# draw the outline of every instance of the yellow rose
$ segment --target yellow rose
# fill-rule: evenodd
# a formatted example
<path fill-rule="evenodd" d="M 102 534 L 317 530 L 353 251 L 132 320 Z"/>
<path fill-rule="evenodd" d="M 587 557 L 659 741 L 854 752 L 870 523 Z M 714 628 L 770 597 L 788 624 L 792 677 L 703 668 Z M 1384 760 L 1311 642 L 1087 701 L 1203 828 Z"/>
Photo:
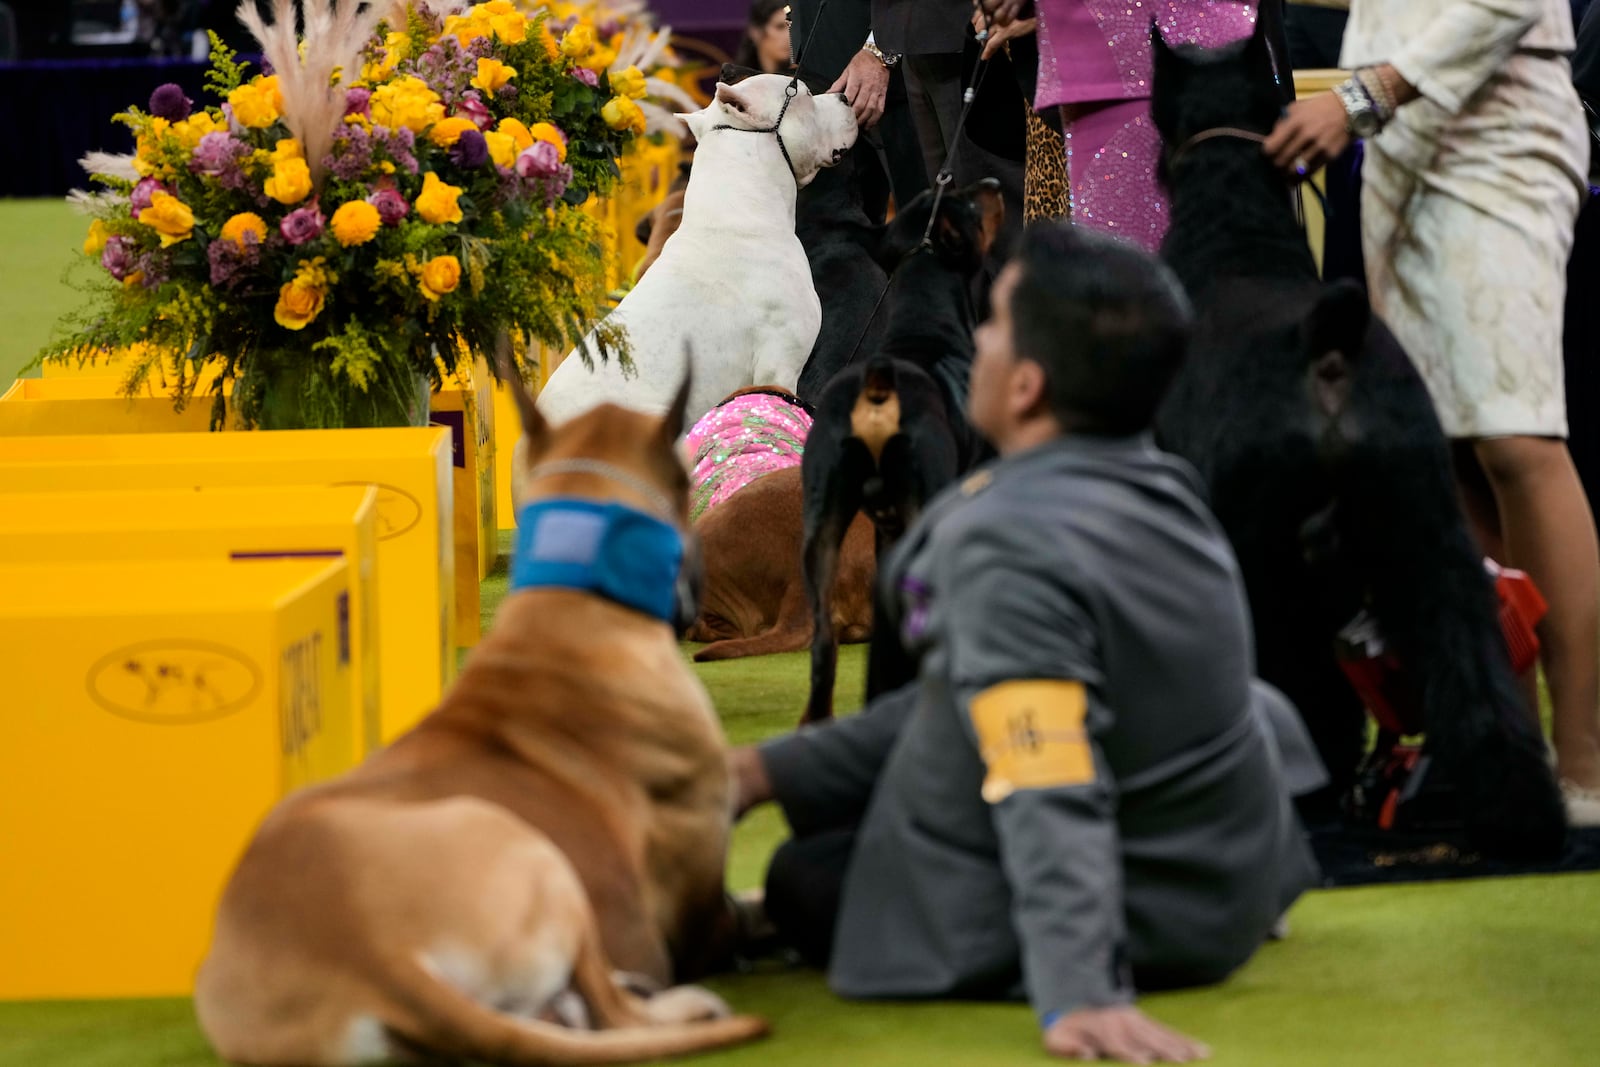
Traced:
<path fill-rule="evenodd" d="M 231 91 L 227 101 L 232 107 L 234 116 L 242 125 L 252 128 L 265 128 L 271 126 L 282 114 L 283 100 L 277 75 L 255 78 L 254 80 Z"/>
<path fill-rule="evenodd" d="M 614 47 L 600 46 L 593 50 L 586 59 L 581 61 L 581 65 L 588 68 L 597 73 L 606 71 L 615 61 L 618 53 Z"/>
<path fill-rule="evenodd" d="M 274 318 L 279 325 L 290 330 L 301 330 L 320 314 L 325 304 L 325 293 L 323 289 L 298 277 L 281 287 L 280 296 L 274 311 Z"/>
<path fill-rule="evenodd" d="M 460 116 L 452 116 L 441 120 L 431 127 L 428 136 L 438 147 L 447 148 L 455 144 L 463 133 L 478 128 L 471 120 Z"/>
<path fill-rule="evenodd" d="M 453 255 L 436 256 L 421 267 L 419 289 L 427 300 L 436 301 L 441 296 L 454 291 L 459 285 L 461 270 L 459 260 Z"/>
<path fill-rule="evenodd" d="M 280 160 L 275 164 L 272 176 L 265 181 L 264 190 L 267 196 L 286 206 L 298 203 L 306 198 L 313 189 L 308 164 L 302 159 L 291 159 Z"/>
<path fill-rule="evenodd" d="M 276 143 L 270 155 L 271 161 L 275 164 L 288 160 L 304 160 L 304 151 L 299 141 L 294 138 L 283 138 Z"/>
<path fill-rule="evenodd" d="M 580 23 L 569 30 L 560 42 L 560 52 L 570 58 L 581 61 L 593 52 L 598 42 L 594 29 L 585 23 Z"/>
<path fill-rule="evenodd" d="M 385 38 L 385 65 L 391 67 L 401 59 L 409 57 L 411 53 L 412 42 L 408 33 L 402 32 L 390 32 Z"/>
<path fill-rule="evenodd" d="M 515 118 L 505 118 L 500 121 L 497 127 L 498 132 L 510 136 L 518 153 L 532 146 L 534 139 L 527 126 Z"/>
<path fill-rule="evenodd" d="M 429 126 L 444 118 L 444 110 L 440 97 L 419 78 L 408 75 L 380 87 L 374 91 L 369 103 L 373 121 L 379 125 L 391 128 L 408 128 L 419 134 Z"/>
<path fill-rule="evenodd" d="M 151 206 L 141 210 L 138 221 L 155 229 L 160 236 L 162 246 L 167 247 L 189 239 L 193 235 L 194 217 L 192 210 L 172 195 L 158 191 L 153 195 Z"/>
<path fill-rule="evenodd" d="M 556 147 L 559 161 L 565 162 L 567 153 L 566 138 L 559 129 L 550 123 L 540 122 L 528 128 L 531 140 L 547 141 Z"/>
<path fill-rule="evenodd" d="M 497 166 L 509 168 L 513 166 L 519 150 L 513 137 L 507 134 L 492 131 L 488 131 L 483 134 L 491 159 Z"/>
<path fill-rule="evenodd" d="M 369 241 L 378 233 L 382 220 L 377 208 L 362 199 L 342 204 L 334 213 L 330 221 L 330 227 L 336 239 L 345 247 L 360 245 Z"/>
<path fill-rule="evenodd" d="M 267 227 L 265 222 L 259 215 L 249 212 L 234 214 L 223 226 L 219 238 L 244 247 L 246 234 L 254 234 L 258 244 L 265 241 L 267 234 Z"/>
<path fill-rule="evenodd" d="M 487 20 L 496 37 L 506 44 L 520 44 L 526 40 L 527 20 L 523 14 L 514 10 L 508 13 L 494 14 Z"/>
<path fill-rule="evenodd" d="M 495 93 L 517 75 L 517 70 L 495 59 L 489 58 L 478 58 L 477 63 L 477 72 L 470 84 L 489 94 Z"/>
<path fill-rule="evenodd" d="M 610 128 L 619 131 L 630 130 L 637 135 L 645 132 L 646 120 L 642 111 L 634 101 L 621 96 L 617 96 L 608 101 L 603 107 L 601 113 L 603 119 Z"/>
<path fill-rule="evenodd" d="M 101 220 L 92 220 L 87 236 L 83 244 L 83 251 L 86 256 L 93 257 L 99 256 L 104 249 L 111 233 Z"/>
<path fill-rule="evenodd" d="M 455 36 L 462 46 L 467 46 L 477 38 L 490 36 L 493 31 L 491 25 L 474 17 L 455 15 L 447 17 L 443 25 L 441 36 Z"/>
<path fill-rule="evenodd" d="M 630 66 L 623 71 L 610 74 L 609 79 L 611 89 L 617 94 L 632 100 L 638 100 L 647 95 L 648 91 L 645 76 L 636 66 Z"/>
<path fill-rule="evenodd" d="M 463 215 L 457 201 L 464 190 L 441 181 L 433 171 L 425 174 L 423 187 L 415 202 L 416 211 L 427 223 L 438 224 L 461 222 Z"/>
<path fill-rule="evenodd" d="M 225 122 L 214 119 L 208 112 L 200 111 L 172 125 L 170 133 L 188 150 L 192 151 L 206 135 L 215 132 L 227 132 L 228 126 Z"/>

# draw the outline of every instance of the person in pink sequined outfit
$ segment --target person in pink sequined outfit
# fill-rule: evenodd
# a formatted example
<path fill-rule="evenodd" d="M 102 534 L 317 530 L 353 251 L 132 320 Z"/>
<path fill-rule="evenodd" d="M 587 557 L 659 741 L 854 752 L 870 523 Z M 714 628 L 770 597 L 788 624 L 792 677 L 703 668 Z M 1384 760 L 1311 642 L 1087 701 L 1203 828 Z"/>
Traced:
<path fill-rule="evenodd" d="M 691 466 L 691 521 L 695 521 L 761 476 L 800 465 L 805 441 L 813 419 L 797 400 L 775 389 L 760 387 L 754 391 L 737 393 L 696 421 L 684 443 Z"/>
<path fill-rule="evenodd" d="M 1153 61 L 1149 27 L 1156 21 L 1168 44 L 1216 47 L 1251 36 L 1257 15 L 1257 0 L 1034 0 L 1039 58 L 1035 111 L 1061 106 L 1070 183 L 1070 213 L 1073 224 L 1100 230 L 1154 251 L 1158 248 L 1169 224 L 1166 198 L 1156 178 L 1162 143 L 1149 115 Z M 1020 0 L 979 0 L 1001 26 L 1012 22 L 1027 6 Z"/>

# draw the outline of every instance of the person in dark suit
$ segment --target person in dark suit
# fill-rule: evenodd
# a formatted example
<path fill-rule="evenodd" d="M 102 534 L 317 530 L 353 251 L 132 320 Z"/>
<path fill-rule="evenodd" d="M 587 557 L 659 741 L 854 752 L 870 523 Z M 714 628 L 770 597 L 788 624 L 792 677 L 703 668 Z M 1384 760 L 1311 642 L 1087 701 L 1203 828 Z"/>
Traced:
<path fill-rule="evenodd" d="M 930 182 L 937 176 L 951 144 L 956 141 L 956 126 L 962 106 L 963 58 L 972 10 L 971 0 L 873 0 L 873 31 L 880 47 L 901 54 L 906 93 Z M 983 175 L 957 175 L 957 183 L 973 180 Z"/>
<path fill-rule="evenodd" d="M 843 92 L 851 104 L 863 132 L 851 152 L 850 177 L 859 184 L 867 214 L 873 222 L 883 222 L 891 192 L 896 203 L 904 204 L 928 186 L 916 132 L 907 102 L 899 54 L 880 47 L 873 34 L 873 0 L 791 0 L 791 36 L 799 62 L 799 74 L 815 92 Z"/>

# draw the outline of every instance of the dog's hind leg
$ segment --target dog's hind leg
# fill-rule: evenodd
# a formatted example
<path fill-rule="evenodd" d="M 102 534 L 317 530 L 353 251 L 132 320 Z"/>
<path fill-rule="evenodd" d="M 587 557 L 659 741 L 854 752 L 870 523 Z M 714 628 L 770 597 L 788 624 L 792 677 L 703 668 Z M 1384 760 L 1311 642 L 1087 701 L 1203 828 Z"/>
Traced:
<path fill-rule="evenodd" d="M 839 446 L 836 463 L 813 461 L 813 450 L 808 448 L 802 467 L 805 504 L 805 524 L 803 548 L 803 570 L 807 599 L 813 620 L 810 689 L 802 724 L 822 721 L 833 718 L 833 693 L 836 677 L 838 646 L 833 620 L 833 597 L 841 550 L 845 535 L 861 505 L 862 485 L 873 469 L 872 458 L 860 441 L 849 437 Z"/>

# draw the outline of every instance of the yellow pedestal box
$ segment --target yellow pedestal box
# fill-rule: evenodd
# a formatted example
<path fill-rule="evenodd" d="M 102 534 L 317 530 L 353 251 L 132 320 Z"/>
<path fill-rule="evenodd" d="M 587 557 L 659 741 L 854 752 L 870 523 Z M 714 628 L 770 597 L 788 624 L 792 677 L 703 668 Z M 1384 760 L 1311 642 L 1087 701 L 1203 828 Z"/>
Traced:
<path fill-rule="evenodd" d="M 360 757 L 381 745 L 379 634 L 376 576 L 378 490 L 370 486 L 332 487 L 300 485 L 208 488 L 0 494 L 0 561 L 11 564 L 67 564 L 80 562 L 197 559 L 221 562 L 274 558 L 344 558 L 348 568 L 349 657 L 355 674 L 352 685 L 354 749 Z"/>
<path fill-rule="evenodd" d="M 432 394 L 429 424 L 449 428 L 452 442 L 453 524 L 456 577 L 456 640 L 461 647 L 475 645 L 480 637 L 480 585 L 498 558 L 498 503 L 496 489 L 496 419 L 493 380 L 481 358 L 475 372 L 465 384 L 447 383 L 447 387 Z"/>
<path fill-rule="evenodd" d="M 131 398 L 120 396 L 120 378 L 82 377 L 18 379 L 0 397 L 0 435 L 54 435 L 90 432 L 119 433 L 204 432 L 208 430 L 211 407 L 210 397 L 197 397 L 181 412 L 175 411 L 171 397 L 157 391 Z"/>
<path fill-rule="evenodd" d="M 0 746 L 0 961 L 0 999 L 174 995 L 188 993 L 206 946 L 224 880 L 262 817 L 287 791 L 340 773 L 354 764 L 350 664 L 345 661 L 339 604 L 350 591 L 344 560 L 220 562 L 187 561 L 0 566 L 0 671 L 5 679 L 5 743 Z"/>
<path fill-rule="evenodd" d="M 389 742 L 432 709 L 455 672 L 451 458 L 449 432 L 441 427 L 281 432 L 0 437 L 0 493 L 143 488 L 147 489 L 305 484 L 374 486 L 377 490 L 378 547 L 377 564 L 382 741 Z"/>

